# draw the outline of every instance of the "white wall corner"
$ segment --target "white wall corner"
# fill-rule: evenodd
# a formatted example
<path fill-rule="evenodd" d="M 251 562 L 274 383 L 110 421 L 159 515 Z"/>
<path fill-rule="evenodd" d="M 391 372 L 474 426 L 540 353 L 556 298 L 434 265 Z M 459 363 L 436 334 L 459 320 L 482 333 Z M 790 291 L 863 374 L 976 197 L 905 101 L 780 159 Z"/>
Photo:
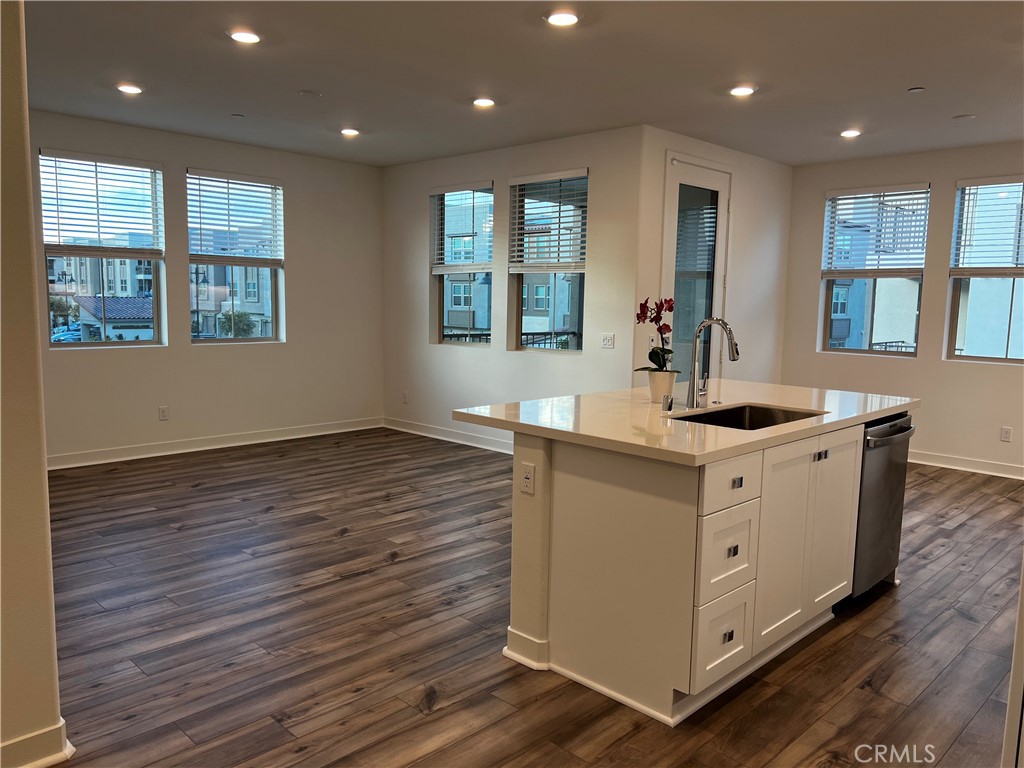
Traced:
<path fill-rule="evenodd" d="M 76 751 L 66 737 L 66 723 L 61 717 L 57 723 L 47 728 L 15 738 L 0 744 L 0 764 L 5 768 L 46 768 L 67 761 Z"/>

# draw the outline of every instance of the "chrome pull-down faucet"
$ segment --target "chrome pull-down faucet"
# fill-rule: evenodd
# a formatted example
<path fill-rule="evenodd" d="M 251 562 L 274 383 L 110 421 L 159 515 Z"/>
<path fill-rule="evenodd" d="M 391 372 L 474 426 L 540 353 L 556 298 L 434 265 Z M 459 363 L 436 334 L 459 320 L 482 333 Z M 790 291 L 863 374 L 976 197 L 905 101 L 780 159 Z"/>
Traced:
<path fill-rule="evenodd" d="M 694 333 L 693 344 L 693 357 L 686 406 L 690 408 L 700 408 L 700 384 L 702 380 L 699 374 L 700 350 L 700 338 L 704 330 L 714 325 L 720 326 L 726 335 L 728 352 L 730 361 L 736 361 L 739 357 L 739 349 L 730 325 L 721 318 L 712 317 L 704 320 L 697 327 Z"/>

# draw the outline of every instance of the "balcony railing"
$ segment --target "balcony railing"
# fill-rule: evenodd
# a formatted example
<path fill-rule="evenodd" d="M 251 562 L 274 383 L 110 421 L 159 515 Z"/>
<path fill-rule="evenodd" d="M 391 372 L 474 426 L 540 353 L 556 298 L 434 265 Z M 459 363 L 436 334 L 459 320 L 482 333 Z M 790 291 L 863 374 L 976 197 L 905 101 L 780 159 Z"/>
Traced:
<path fill-rule="evenodd" d="M 549 331 L 545 332 L 524 332 L 521 336 L 521 347 L 555 349 L 579 349 L 582 333 L 574 331 Z"/>
<path fill-rule="evenodd" d="M 893 352 L 916 352 L 916 344 L 907 342 L 902 339 L 897 341 L 873 342 L 870 346 L 870 350 Z"/>

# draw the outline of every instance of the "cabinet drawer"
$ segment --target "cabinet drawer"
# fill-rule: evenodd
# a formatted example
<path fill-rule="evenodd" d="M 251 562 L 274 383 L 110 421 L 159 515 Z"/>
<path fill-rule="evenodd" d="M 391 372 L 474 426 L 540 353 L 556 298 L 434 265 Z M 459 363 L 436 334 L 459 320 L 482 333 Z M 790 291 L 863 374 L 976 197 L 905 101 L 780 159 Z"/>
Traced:
<path fill-rule="evenodd" d="M 700 515 L 707 515 L 761 496 L 762 451 L 752 453 L 708 464 L 702 468 L 700 486 Z"/>
<path fill-rule="evenodd" d="M 718 598 L 754 579 L 756 574 L 760 509 L 760 499 L 756 499 L 706 516 L 698 518 L 698 536 L 695 605 L 700 606 Z"/>
<path fill-rule="evenodd" d="M 753 612 L 756 580 L 747 584 L 701 607 L 694 608 L 691 681 L 689 693 L 696 694 L 750 660 L 752 655 Z"/>

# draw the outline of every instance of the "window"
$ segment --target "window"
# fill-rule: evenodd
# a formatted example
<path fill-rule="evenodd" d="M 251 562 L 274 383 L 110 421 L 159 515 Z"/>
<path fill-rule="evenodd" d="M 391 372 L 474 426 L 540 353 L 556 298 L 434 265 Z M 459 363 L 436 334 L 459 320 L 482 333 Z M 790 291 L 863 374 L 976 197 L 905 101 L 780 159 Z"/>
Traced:
<path fill-rule="evenodd" d="M 837 285 L 833 288 L 832 295 L 832 307 L 831 312 L 833 317 L 844 316 L 848 313 L 849 287 L 841 287 Z"/>
<path fill-rule="evenodd" d="M 451 302 L 453 307 L 472 307 L 472 297 L 471 286 L 467 283 L 453 283 L 451 286 Z"/>
<path fill-rule="evenodd" d="M 950 322 L 947 356 L 951 358 L 971 358 L 1021 361 L 1024 357 L 1024 228 L 1022 222 L 1024 203 L 1024 183 L 1018 180 L 1004 179 L 966 183 L 958 187 L 957 193 L 950 275 L 952 284 Z"/>
<path fill-rule="evenodd" d="M 491 338 L 493 235 L 493 185 L 481 183 L 450 191 L 430 195 L 430 213 L 431 271 L 440 296 L 439 342 L 456 342 L 489 343 Z"/>
<path fill-rule="evenodd" d="M 583 343 L 584 274 L 585 270 L 588 193 L 588 177 L 585 171 L 563 173 L 513 184 L 510 189 L 510 205 L 509 266 L 511 291 L 522 291 L 523 303 L 519 318 L 517 348 L 581 350 Z"/>
<path fill-rule="evenodd" d="M 194 342 L 267 340 L 278 337 L 278 295 L 284 287 L 283 187 L 271 183 L 226 176 L 218 173 L 189 169 L 187 180 L 192 327 L 192 337 Z M 239 284 L 244 286 L 244 302 L 240 301 Z"/>
<path fill-rule="evenodd" d="M 164 263 L 162 177 L 160 170 L 131 162 L 88 160 L 43 149 L 39 159 L 42 225 L 49 291 L 49 313 L 52 344 L 99 343 L 132 344 L 159 341 L 152 286 L 146 295 L 133 291 L 128 279 L 129 264 Z M 161 272 L 150 267 L 155 281 Z"/>
<path fill-rule="evenodd" d="M 830 311 L 825 314 L 823 349 L 915 356 L 917 348 L 918 319 L 925 252 L 930 190 L 923 185 L 919 188 L 838 194 L 828 197 L 826 204 L 822 267 L 822 278 L 825 288 L 825 305 Z"/>
<path fill-rule="evenodd" d="M 259 302 L 259 270 L 251 267 L 245 267 L 245 298 L 247 302 Z"/>

